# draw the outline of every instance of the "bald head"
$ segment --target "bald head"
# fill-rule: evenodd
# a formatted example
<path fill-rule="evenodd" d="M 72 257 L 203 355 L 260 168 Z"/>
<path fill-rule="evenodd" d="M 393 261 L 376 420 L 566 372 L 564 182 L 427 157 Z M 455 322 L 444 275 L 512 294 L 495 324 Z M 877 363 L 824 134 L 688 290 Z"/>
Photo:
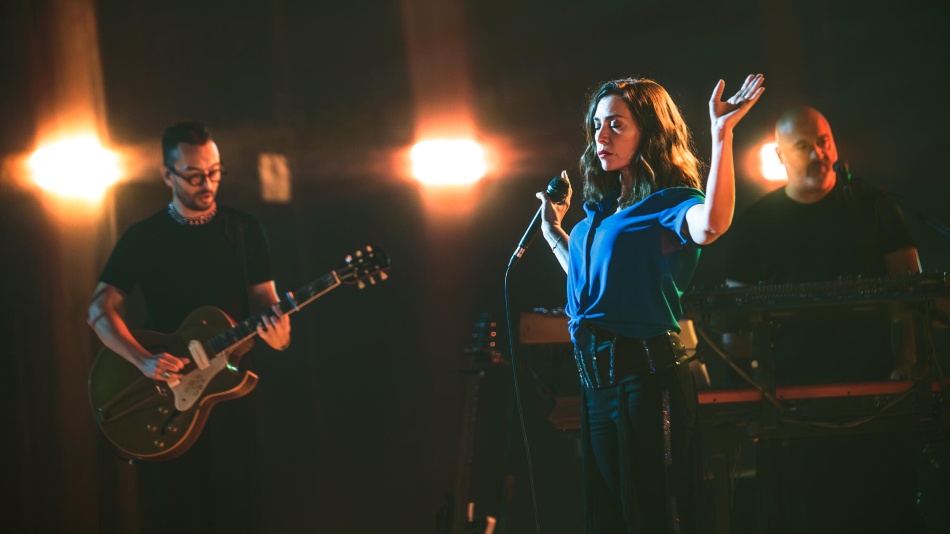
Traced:
<path fill-rule="evenodd" d="M 776 150 L 781 162 L 785 165 L 788 176 L 787 195 L 794 200 L 805 203 L 816 202 L 825 196 L 835 186 L 835 174 L 833 166 L 838 157 L 830 125 L 827 120 L 818 110 L 805 106 L 788 109 L 782 113 L 776 123 L 775 132 L 777 146 Z"/>
<path fill-rule="evenodd" d="M 776 122 L 775 129 L 775 134 L 777 139 L 780 135 L 786 135 L 796 129 L 813 125 L 824 124 L 830 132 L 830 126 L 826 118 L 817 109 L 807 106 L 800 106 L 787 109 L 780 115 Z"/>

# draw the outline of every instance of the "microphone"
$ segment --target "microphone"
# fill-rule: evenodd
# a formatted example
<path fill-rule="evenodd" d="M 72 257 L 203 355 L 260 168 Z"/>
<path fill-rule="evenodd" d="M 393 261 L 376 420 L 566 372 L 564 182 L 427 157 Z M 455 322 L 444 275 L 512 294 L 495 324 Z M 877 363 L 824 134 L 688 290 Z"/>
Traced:
<path fill-rule="evenodd" d="M 535 237 L 541 225 L 543 205 L 535 215 L 509 262 L 509 268 L 515 264 L 522 256 Z M 566 199 L 570 185 L 568 181 L 559 175 L 548 183 L 546 192 L 552 202 L 561 202 Z"/>
<path fill-rule="evenodd" d="M 847 189 L 850 185 L 852 181 L 852 177 L 848 162 L 840 159 L 833 164 L 833 170 L 835 171 L 838 181 L 838 185 Z"/>

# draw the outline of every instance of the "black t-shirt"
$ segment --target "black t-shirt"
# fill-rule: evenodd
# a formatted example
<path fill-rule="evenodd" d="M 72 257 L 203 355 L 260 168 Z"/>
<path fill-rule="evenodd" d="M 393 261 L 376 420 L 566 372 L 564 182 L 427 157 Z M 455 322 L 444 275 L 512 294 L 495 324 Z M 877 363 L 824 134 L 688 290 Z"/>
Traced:
<path fill-rule="evenodd" d="M 856 277 L 873 278 L 886 276 L 885 255 L 915 245 L 899 210 L 879 191 L 856 183 L 846 188 L 836 187 L 826 197 L 812 204 L 801 204 L 790 199 L 782 189 L 772 192 L 751 206 L 738 217 L 728 236 L 729 254 L 726 271 L 727 278 L 746 283 L 787 284 L 828 281 Z M 776 383 L 794 384 L 887 379 L 894 364 L 897 336 L 890 312 L 886 306 L 820 306 L 790 310 L 775 310 L 770 316 L 772 327 L 764 340 L 758 343 L 758 355 L 771 355 Z"/>
<path fill-rule="evenodd" d="M 120 238 L 104 268 L 100 280 L 129 294 L 138 285 L 143 293 L 147 313 L 146 328 L 165 333 L 175 331 L 192 311 L 201 306 L 216 306 L 237 321 L 244 319 L 249 313 L 247 302 L 247 286 L 272 280 L 269 251 L 263 227 L 253 216 L 225 207 L 219 207 L 216 217 L 206 225 L 188 226 L 177 223 L 163 210 L 129 227 Z M 246 257 L 246 272 L 241 258 Z M 242 235 L 244 252 L 239 241 Z"/>
<path fill-rule="evenodd" d="M 728 234 L 730 249 L 727 271 L 727 278 L 746 283 L 766 282 L 770 284 L 812 282 L 835 280 L 841 277 L 883 277 L 886 273 L 884 257 L 889 253 L 915 244 L 899 211 L 880 191 L 853 183 L 848 188 L 836 187 L 822 199 L 812 204 L 803 204 L 790 199 L 783 188 L 772 192 L 747 208 L 738 218 Z"/>

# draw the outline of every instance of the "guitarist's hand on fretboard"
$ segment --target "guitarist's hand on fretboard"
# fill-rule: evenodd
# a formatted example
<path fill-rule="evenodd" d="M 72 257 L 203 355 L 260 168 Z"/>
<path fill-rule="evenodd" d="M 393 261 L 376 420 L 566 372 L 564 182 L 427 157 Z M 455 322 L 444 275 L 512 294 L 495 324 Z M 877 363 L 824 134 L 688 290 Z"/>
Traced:
<path fill-rule="evenodd" d="M 281 352 L 290 346 L 290 317 L 282 312 L 278 304 L 274 304 L 271 308 L 272 313 L 262 314 L 262 321 L 257 327 L 257 332 L 261 339 L 271 347 Z"/>

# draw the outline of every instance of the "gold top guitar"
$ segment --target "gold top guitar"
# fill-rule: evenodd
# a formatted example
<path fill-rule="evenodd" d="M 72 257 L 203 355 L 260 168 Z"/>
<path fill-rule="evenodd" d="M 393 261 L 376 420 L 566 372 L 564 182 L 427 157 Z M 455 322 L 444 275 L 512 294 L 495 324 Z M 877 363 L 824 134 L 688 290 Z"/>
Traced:
<path fill-rule="evenodd" d="M 245 396 L 255 388 L 258 378 L 253 372 L 239 370 L 239 360 L 251 347 L 259 325 L 268 312 L 258 314 L 236 323 L 218 308 L 207 306 L 193 311 L 175 332 L 168 334 L 144 330 L 133 331 L 135 339 L 153 353 L 164 352 L 190 360 L 182 372 L 182 380 L 173 382 L 155 381 L 141 374 L 135 366 L 108 348 L 103 348 L 94 361 L 88 381 L 90 401 L 98 428 L 124 458 L 151 461 L 169 460 L 186 452 L 198 438 L 207 421 L 211 409 L 216 403 Z M 280 309 L 287 314 L 293 313 L 342 284 L 357 285 L 360 289 L 385 278 L 391 262 L 382 250 L 366 247 L 346 257 L 343 265 L 299 289 L 286 294 L 279 302 Z"/>

